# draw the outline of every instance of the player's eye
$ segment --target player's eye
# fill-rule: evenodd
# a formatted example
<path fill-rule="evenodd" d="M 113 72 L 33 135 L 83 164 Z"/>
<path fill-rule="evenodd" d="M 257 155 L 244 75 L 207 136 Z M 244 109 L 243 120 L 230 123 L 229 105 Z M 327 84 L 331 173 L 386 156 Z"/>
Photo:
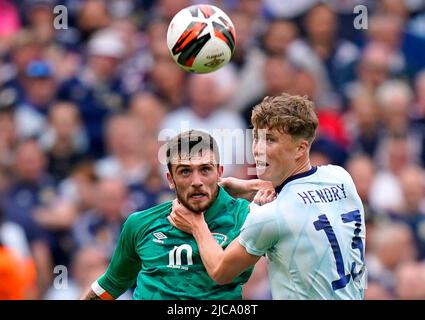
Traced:
<path fill-rule="evenodd" d="M 209 173 L 211 170 L 211 168 L 209 167 L 204 167 L 201 169 L 202 173 Z"/>
<path fill-rule="evenodd" d="M 190 171 L 189 169 L 181 169 L 180 172 L 181 175 L 185 176 L 189 175 Z"/>

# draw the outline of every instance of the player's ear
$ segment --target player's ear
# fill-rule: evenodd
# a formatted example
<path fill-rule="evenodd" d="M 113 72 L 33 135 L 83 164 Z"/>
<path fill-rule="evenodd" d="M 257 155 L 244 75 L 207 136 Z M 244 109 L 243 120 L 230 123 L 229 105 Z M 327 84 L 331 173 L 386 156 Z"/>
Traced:
<path fill-rule="evenodd" d="M 309 147 L 309 144 L 307 140 L 303 139 L 299 142 L 295 156 L 296 159 L 298 159 L 305 155 L 308 151 Z"/>
<path fill-rule="evenodd" d="M 171 189 L 175 189 L 175 185 L 174 180 L 170 172 L 167 172 L 166 175 L 168 182 L 170 190 Z"/>
<path fill-rule="evenodd" d="M 223 174 L 224 170 L 224 169 L 223 165 L 216 165 L 218 166 L 217 168 L 218 174 L 218 178 L 221 178 Z"/>

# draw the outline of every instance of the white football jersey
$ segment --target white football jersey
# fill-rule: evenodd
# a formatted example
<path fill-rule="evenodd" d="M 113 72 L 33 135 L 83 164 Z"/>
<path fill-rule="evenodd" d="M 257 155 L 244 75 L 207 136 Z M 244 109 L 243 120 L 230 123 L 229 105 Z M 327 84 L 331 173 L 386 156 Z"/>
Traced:
<path fill-rule="evenodd" d="M 266 255 L 268 259 L 268 270 L 273 299 L 363 299 L 366 281 L 364 257 L 365 253 L 365 223 L 363 206 L 350 175 L 342 167 L 331 165 L 312 167 L 309 171 L 291 177 L 276 189 L 278 196 L 274 201 L 262 206 L 251 205 L 251 212 L 242 228 L 239 240 L 240 244 L 245 247 L 248 253 L 259 256 Z"/>

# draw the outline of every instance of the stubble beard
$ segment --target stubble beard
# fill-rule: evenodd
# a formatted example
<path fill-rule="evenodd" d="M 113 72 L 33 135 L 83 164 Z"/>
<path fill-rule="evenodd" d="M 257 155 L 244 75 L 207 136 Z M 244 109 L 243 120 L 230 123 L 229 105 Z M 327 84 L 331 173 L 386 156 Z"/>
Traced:
<path fill-rule="evenodd" d="M 190 204 L 181 194 L 178 189 L 176 184 L 175 190 L 176 188 L 176 195 L 179 202 L 185 207 L 191 211 L 197 214 L 199 214 L 205 211 L 210 208 L 216 199 L 218 195 L 218 189 L 219 191 L 218 185 L 216 185 L 216 189 L 213 194 L 211 198 L 209 200 L 205 205 L 195 207 Z"/>

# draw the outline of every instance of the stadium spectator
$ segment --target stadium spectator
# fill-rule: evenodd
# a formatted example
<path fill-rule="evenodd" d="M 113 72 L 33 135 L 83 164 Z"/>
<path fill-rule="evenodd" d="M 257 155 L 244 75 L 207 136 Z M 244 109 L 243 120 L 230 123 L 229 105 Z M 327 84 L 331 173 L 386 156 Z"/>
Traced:
<path fill-rule="evenodd" d="M 81 115 L 83 122 L 86 127 L 89 139 L 89 154 L 96 158 L 103 156 L 105 151 L 102 137 L 104 128 L 103 124 L 106 118 L 111 114 L 122 111 L 127 107 L 128 97 L 118 73 L 118 66 L 121 63 L 125 53 L 125 45 L 118 32 L 111 29 L 105 29 L 97 32 L 91 37 L 88 43 L 87 54 L 87 63 L 79 72 L 77 76 L 63 83 L 59 91 L 58 98 L 62 100 L 73 102 L 79 106 Z"/>
<path fill-rule="evenodd" d="M 0 284 L 0 300 L 14 299 L 18 300 L 27 299 L 35 299 L 39 298 L 36 284 L 37 272 L 35 265 L 25 233 L 21 226 L 13 222 L 5 220 L 4 212 L 2 207 L 0 207 Z"/>
<path fill-rule="evenodd" d="M 344 116 L 345 118 L 345 126 L 351 138 L 349 151 L 352 153 L 364 153 L 375 159 L 377 155 L 377 150 L 382 138 L 384 134 L 379 115 L 379 109 L 374 98 L 363 89 L 358 88 L 355 94 L 353 94 L 349 101 L 349 107 Z"/>
<path fill-rule="evenodd" d="M 403 197 L 403 205 L 397 210 L 392 210 L 387 213 L 396 221 L 407 224 L 410 228 L 414 237 L 416 248 L 418 255 L 418 259 L 421 260 L 425 259 L 425 235 L 424 231 L 425 227 L 425 171 L 420 167 L 413 164 L 402 169 L 399 176 L 399 179 Z"/>
<path fill-rule="evenodd" d="M 368 241 L 369 250 L 366 255 L 366 263 L 368 267 L 368 283 L 376 283 L 390 295 L 395 298 L 395 288 L 396 284 L 395 273 L 398 267 L 405 263 L 416 260 L 416 252 L 412 233 L 406 225 L 398 223 L 381 223 L 375 228 L 371 237 Z"/>
<path fill-rule="evenodd" d="M 53 0 L 38 0 L 32 1 L 24 0 L 25 8 L 24 16 L 27 28 L 31 29 L 34 33 L 34 36 L 45 46 L 49 45 L 54 41 L 55 37 L 55 30 L 53 22 L 54 20 L 54 7 L 57 1 Z"/>
<path fill-rule="evenodd" d="M 160 151 L 161 146 L 157 139 L 157 135 L 146 135 L 144 138 L 144 148 L 146 155 L 145 161 L 146 163 L 146 175 L 143 181 L 134 182 L 129 185 L 129 197 L 134 211 L 138 211 L 145 210 L 159 204 L 174 198 L 175 194 L 168 186 L 166 179 L 166 167 L 162 164 L 166 163 L 164 161 L 160 162 L 161 150 Z"/>
<path fill-rule="evenodd" d="M 78 107 L 71 103 L 63 103 L 59 102 L 52 105 L 49 111 L 48 117 L 49 123 L 46 131 L 41 136 L 39 140 L 41 147 L 47 156 L 47 170 L 55 180 L 58 183 L 67 177 L 76 165 L 83 160 L 88 147 L 88 140 L 80 120 Z"/>
<path fill-rule="evenodd" d="M 96 185 L 94 191 L 94 204 L 92 208 L 85 212 L 81 213 L 80 217 L 75 222 L 73 229 L 73 235 L 78 249 L 86 246 L 93 245 L 97 246 L 103 250 L 106 257 L 111 259 L 124 220 L 130 212 L 131 208 L 125 207 L 128 203 L 128 191 L 126 187 L 121 181 L 112 179 L 102 179 Z"/>
<path fill-rule="evenodd" d="M 385 136 L 381 143 L 378 151 L 376 160 L 377 168 L 376 177 L 370 191 L 370 200 L 373 207 L 380 211 L 388 211 L 393 210 L 398 211 L 402 207 L 403 197 L 399 179 L 399 175 L 402 169 L 408 165 L 413 163 L 414 159 L 412 155 L 414 146 L 410 145 L 408 139 L 403 135 L 392 135 L 390 136 Z"/>
<path fill-rule="evenodd" d="M 358 63 L 356 64 L 355 71 L 356 76 L 354 80 L 348 83 L 344 87 L 344 94 L 348 99 L 352 99 L 359 93 L 368 95 L 373 98 L 377 89 L 385 80 L 389 79 L 391 75 L 390 70 L 390 59 L 386 46 L 380 43 L 372 42 L 366 45 L 361 53 Z"/>
<path fill-rule="evenodd" d="M 396 274 L 396 285 L 395 292 L 398 299 L 405 300 L 425 300 L 425 265 L 421 263 L 410 262 L 402 265 L 397 269 Z"/>
<path fill-rule="evenodd" d="M 406 77 L 413 78 L 419 70 L 425 67 L 425 63 L 417 57 L 425 55 L 425 39 L 414 35 L 410 33 L 405 32 L 405 21 L 401 14 L 396 15 L 390 12 L 378 12 L 370 17 L 369 27 L 366 33 L 369 41 L 381 43 L 386 46 L 389 60 L 389 69 L 392 75 L 399 77 Z"/>
<path fill-rule="evenodd" d="M 311 8 L 306 14 L 303 20 L 306 32 L 306 39 L 301 39 L 292 45 L 290 55 L 300 67 L 308 71 L 313 75 L 317 86 L 317 101 L 318 107 L 331 103 L 342 107 L 342 102 L 339 95 L 342 92 L 344 84 L 349 83 L 353 65 L 360 55 L 359 49 L 351 42 L 337 37 L 338 23 L 335 12 L 327 5 L 323 3 L 319 3 Z"/>
<path fill-rule="evenodd" d="M 237 10 L 229 13 L 234 24 L 237 35 L 235 41 L 235 51 L 229 65 L 235 70 L 237 80 L 234 82 L 234 93 L 224 107 L 230 110 L 240 111 L 245 105 L 258 96 L 264 89 L 264 83 L 261 75 L 265 57 L 261 50 L 257 47 L 255 42 L 256 34 L 248 14 L 241 11 Z M 245 92 L 244 95 L 238 94 L 238 92 Z"/>
<path fill-rule="evenodd" d="M 409 135 L 408 139 L 412 140 L 417 137 L 411 137 L 411 131 L 409 127 L 409 113 L 411 112 L 413 100 L 413 92 L 406 83 L 395 80 L 388 80 L 379 86 L 376 93 L 376 100 L 379 108 L 380 114 L 385 130 L 387 130 L 389 135 Z"/>
<path fill-rule="evenodd" d="M 251 125 L 251 115 L 253 106 L 260 102 L 264 96 L 272 96 L 284 92 L 296 94 L 298 87 L 298 77 L 300 76 L 300 72 L 290 60 L 278 55 L 272 55 L 265 58 L 261 75 L 264 88 L 253 100 L 249 101 L 242 111 L 247 128 Z"/>
<path fill-rule="evenodd" d="M 6 219 L 18 224 L 23 228 L 28 239 L 37 270 L 39 295 L 42 295 L 49 285 L 52 275 L 54 256 L 57 251 L 60 242 L 54 235 L 50 234 L 36 222 L 35 217 L 37 210 L 42 206 L 47 206 L 51 204 L 54 198 L 55 192 L 54 185 L 45 172 L 45 157 L 35 141 L 26 141 L 21 143 L 17 147 L 14 162 L 14 181 L 7 190 L 4 195 L 4 207 Z M 60 258 L 67 258 L 65 257 L 57 257 L 56 261 L 61 263 Z"/>
<path fill-rule="evenodd" d="M 86 41 L 97 31 L 110 26 L 112 18 L 107 6 L 107 2 L 102 0 L 89 0 L 83 2 L 79 8 L 76 19 L 76 23 L 77 27 L 80 32 L 81 40 Z"/>
<path fill-rule="evenodd" d="M 0 22 L 0 56 L 8 52 L 11 47 L 17 32 L 19 31 L 21 24 L 19 13 L 17 6 L 11 1 L 7 0 L 0 0 L 0 6 L 2 13 L 2 18 Z M 0 85 L 1 83 L 1 77 L 0 79 Z"/>
<path fill-rule="evenodd" d="M 0 161 L 0 166 L 10 169 L 12 165 L 13 159 L 13 152 L 18 140 L 18 135 L 16 123 L 15 118 L 16 98 L 16 94 L 13 90 L 7 89 L 3 89 L 0 93 Z"/>
<path fill-rule="evenodd" d="M 143 128 L 138 124 L 137 120 L 126 114 L 121 114 L 110 117 L 105 126 L 105 137 L 108 153 L 106 157 L 102 158 L 95 162 L 95 172 L 99 179 L 108 178 L 120 179 L 126 185 L 143 182 L 147 173 L 144 145 L 139 142 L 143 137 L 144 133 Z"/>
<path fill-rule="evenodd" d="M 143 92 L 139 92 L 134 94 L 132 99 L 130 103 L 129 114 L 131 116 L 138 120 L 141 126 L 146 134 L 156 136 L 159 132 L 159 126 L 162 121 L 166 115 L 167 111 L 166 107 L 159 98 L 155 95 L 147 91 Z"/>
<path fill-rule="evenodd" d="M 16 120 L 19 136 L 23 138 L 38 138 L 46 128 L 47 124 L 47 114 L 50 106 L 54 101 L 57 95 L 57 83 L 54 77 L 52 66 L 46 61 L 33 60 L 29 62 L 26 72 L 26 78 L 23 84 L 23 91 L 17 106 L 16 113 Z"/>
<path fill-rule="evenodd" d="M 366 155 L 359 154 L 353 156 L 347 161 L 346 166 L 347 170 L 352 177 L 357 189 L 357 191 L 362 201 L 365 211 L 365 217 L 366 221 L 373 220 L 377 214 L 374 208 L 370 206 L 370 201 L 369 197 L 375 176 L 376 169 L 372 158 Z"/>
<path fill-rule="evenodd" d="M 43 50 L 44 49 L 41 43 L 36 39 L 32 30 L 25 29 L 21 29 L 13 39 L 12 46 L 9 53 L 10 57 L 9 60 L 5 60 L 5 64 L 3 68 L 3 74 L 0 83 L 6 88 L 12 88 L 19 99 L 22 95 L 23 87 L 26 77 L 27 68 L 30 61 L 38 60 L 42 58 Z"/>
<path fill-rule="evenodd" d="M 108 260 L 103 250 L 96 246 L 89 245 L 80 249 L 73 255 L 72 262 L 69 270 L 66 274 L 67 277 L 64 283 L 57 285 L 52 285 L 49 289 L 44 297 L 47 300 L 78 300 L 83 294 L 87 287 L 101 275 L 106 271 L 108 264 Z M 128 292 L 121 297 L 121 301 L 125 299 L 130 300 L 132 295 Z"/>
<path fill-rule="evenodd" d="M 420 150 L 418 152 L 420 156 L 420 160 L 423 168 L 425 165 L 425 68 L 419 72 L 415 80 L 415 84 L 414 88 L 415 92 L 415 101 L 413 105 L 413 109 L 410 116 L 412 129 L 416 134 Z"/>
<path fill-rule="evenodd" d="M 168 114 L 163 121 L 160 126 L 163 131 L 163 135 L 173 136 L 189 129 L 200 129 L 209 132 L 217 141 L 218 145 L 225 169 L 225 175 L 231 175 L 242 176 L 245 167 L 242 162 L 241 166 L 232 159 L 244 159 L 245 155 L 245 148 L 244 144 L 235 144 L 238 138 L 246 139 L 239 134 L 245 132 L 241 129 L 245 128 L 242 118 L 236 113 L 232 111 L 223 109 L 223 103 L 227 97 L 228 88 L 223 88 L 220 82 L 221 75 L 225 75 L 225 71 L 219 72 L 203 75 L 191 75 L 188 81 L 188 89 L 189 104 L 187 107 L 179 109 Z M 227 139 L 229 134 L 236 134 L 237 136 Z"/>
<path fill-rule="evenodd" d="M 89 161 L 84 161 L 84 162 L 77 164 L 73 171 L 58 185 L 58 197 L 66 202 L 73 204 L 78 212 L 83 212 L 94 206 L 94 190 L 97 179 L 93 163 Z"/>
<path fill-rule="evenodd" d="M 152 68 L 148 71 L 146 87 L 161 99 L 166 105 L 168 110 L 175 110 L 181 107 L 185 104 L 185 94 L 187 89 L 184 89 L 186 81 L 185 80 L 186 76 L 182 70 L 171 60 L 171 57 L 156 58 L 153 62 Z M 164 44 L 159 45 L 164 48 Z"/>

